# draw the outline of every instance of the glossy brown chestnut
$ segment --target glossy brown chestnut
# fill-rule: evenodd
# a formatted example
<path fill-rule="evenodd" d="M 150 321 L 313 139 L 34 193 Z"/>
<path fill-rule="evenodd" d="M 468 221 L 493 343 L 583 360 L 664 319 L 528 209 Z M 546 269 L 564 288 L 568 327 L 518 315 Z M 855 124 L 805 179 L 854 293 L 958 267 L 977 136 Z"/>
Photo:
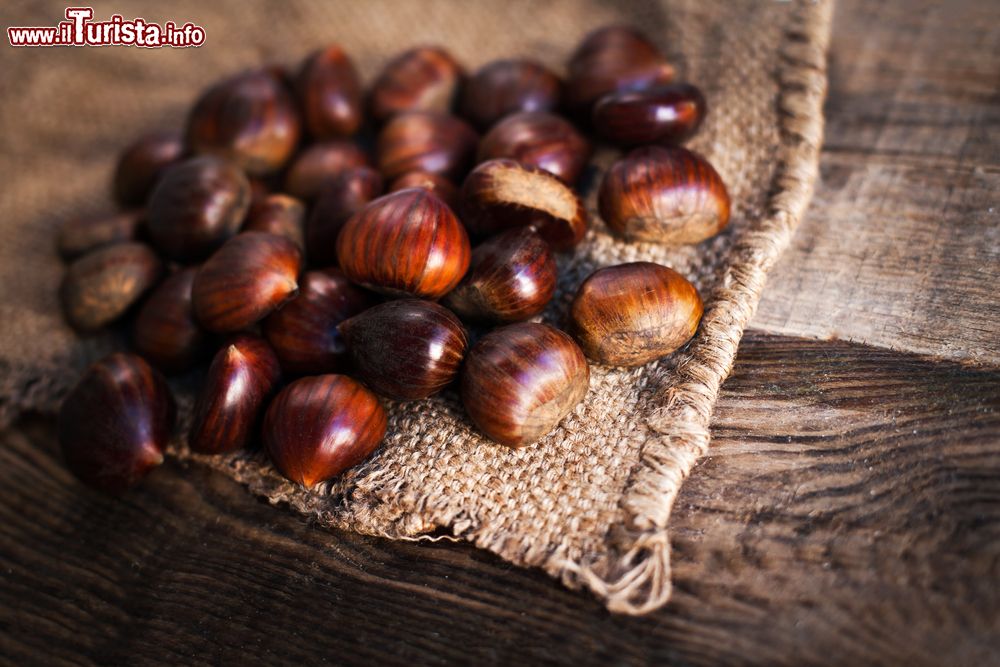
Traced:
<path fill-rule="evenodd" d="M 314 200 L 329 183 L 348 170 L 370 166 L 370 161 L 363 149 L 352 141 L 342 140 L 331 140 L 308 147 L 295 159 L 288 171 L 285 181 L 285 189 L 288 194 L 307 201 Z"/>
<path fill-rule="evenodd" d="M 211 154 L 231 160 L 250 174 L 257 175 L 272 173 L 282 168 L 292 155 L 298 143 L 301 131 L 301 124 L 295 102 L 282 77 L 272 67 L 241 73 L 212 86 L 196 103 L 188 117 L 185 142 L 193 152 Z"/>
<path fill-rule="evenodd" d="M 209 336 L 195 321 L 192 304 L 192 287 L 197 267 L 188 267 L 170 275 L 152 292 L 139 309 L 133 328 L 133 344 L 137 352 L 159 369 L 168 374 L 184 372 L 192 368 L 208 354 Z"/>
<path fill-rule="evenodd" d="M 76 477 L 89 486 L 111 494 L 118 495 L 133 487 L 163 461 L 163 453 L 171 435 L 175 417 L 175 402 L 163 377 L 138 356 L 117 352 L 101 360 L 90 367 L 62 404 L 58 424 L 58 438 L 67 466 Z"/>
<path fill-rule="evenodd" d="M 625 26 L 608 26 L 594 31 L 587 35 L 569 59 L 565 98 L 568 108 L 575 113 L 589 115 L 591 107 L 598 99 L 611 92 L 643 89 L 668 82 L 674 77 L 674 68 L 666 62 L 661 52 L 641 33 L 633 28 Z"/>
<path fill-rule="evenodd" d="M 694 244 L 719 233 L 729 222 L 730 198 L 721 177 L 702 156 L 682 148 L 645 147 L 636 149 L 613 164 L 605 174 L 600 187 L 598 200 L 601 216 L 611 229 L 631 240 L 670 244 Z"/>
<path fill-rule="evenodd" d="M 278 358 L 266 341 L 255 335 L 241 334 L 232 338 L 216 353 L 195 403 L 189 441 L 192 450 L 202 453 L 217 454 L 231 452 L 245 447 L 251 440 L 262 415 L 263 408 L 280 381 L 281 375 Z"/>
<path fill-rule="evenodd" d="M 296 92 L 303 115 L 306 129 L 313 138 L 321 140 L 331 138 L 352 136 L 359 129 L 362 119 L 363 93 L 359 77 L 351 60 L 340 46 L 332 45 L 314 53 L 305 60 L 298 74 L 296 82 Z"/>
<path fill-rule="evenodd" d="M 458 318 L 447 309 L 433 302 L 411 299 L 383 302 L 343 322 L 340 327 L 360 379 L 377 393 L 388 398 L 400 400 L 413 400 L 426 398 L 440 391 L 455 379 L 468 345 L 467 333 Z"/>
<path fill-rule="evenodd" d="M 413 171 L 425 171 L 441 175 L 453 181 L 460 181 L 471 167 L 475 158 L 478 135 L 466 122 L 454 116 L 430 112 L 412 112 L 395 116 L 382 130 L 377 141 L 376 152 L 378 167 L 387 180 L 391 180 Z"/>
<path fill-rule="evenodd" d="M 520 447 L 533 443 L 548 433 L 584 399 L 589 387 L 589 368 L 583 353 L 568 335 L 547 325 L 525 322 L 498 328 L 481 338 L 468 354 L 461 376 L 461 399 L 471 419 L 485 435 L 502 444 L 512 447 Z"/>
<path fill-rule="evenodd" d="M 259 321 L 281 306 L 298 292 L 297 279 L 301 265 L 301 254 L 295 244 L 285 237 L 261 232 L 247 232 L 231 239 L 206 261 L 196 274 L 192 290 L 194 312 L 199 323 L 212 332 L 225 333 L 239 331 Z"/>
<path fill-rule="evenodd" d="M 253 231 L 272 233 L 280 236 L 284 236 L 295 243 L 303 251 L 305 247 L 305 238 L 304 225 L 306 209 L 302 201 L 285 194 L 271 194 L 265 196 L 254 203 L 251 207 L 242 231 L 246 232 Z"/>
<path fill-rule="evenodd" d="M 381 175 L 372 168 L 361 166 L 344 171 L 326 186 L 317 200 L 306 225 L 306 245 L 309 261 L 314 266 L 329 266 L 336 263 L 336 243 L 341 229 L 350 217 L 382 193 L 384 185 Z"/>
<path fill-rule="evenodd" d="M 184 149 L 182 137 L 177 132 L 160 132 L 143 136 L 128 146 L 120 157 L 115 170 L 113 184 L 114 195 L 117 202 L 124 207 L 137 207 L 145 205 L 150 193 L 166 168 L 180 159 Z"/>
<path fill-rule="evenodd" d="M 71 219 L 61 226 L 57 239 L 57 248 L 63 259 L 72 259 L 103 246 L 134 240 L 141 225 L 144 214 L 143 210 L 136 209 L 99 217 Z"/>
<path fill-rule="evenodd" d="M 197 261 L 206 257 L 240 229 L 251 202 L 250 185 L 244 173 L 232 163 L 210 156 L 202 156 L 178 163 L 167 170 L 152 193 L 147 214 L 147 228 L 154 246 L 169 258 L 183 262 Z"/>
<path fill-rule="evenodd" d="M 532 226 L 557 250 L 567 250 L 579 243 L 585 235 L 587 227 L 586 214 L 582 202 L 572 189 L 553 175 L 538 168 L 528 167 L 509 159 L 496 159 L 480 164 L 466 179 L 461 192 L 463 221 L 474 236 L 484 238 L 513 227 Z"/>
<path fill-rule="evenodd" d="M 524 112 L 508 116 L 499 122 L 485 135 L 480 143 L 477 158 L 479 162 L 499 158 L 509 158 L 527 166 L 537 167 L 551 173 L 570 185 L 575 184 L 583 172 L 591 153 L 590 143 L 565 118 L 546 112 Z"/>
<path fill-rule="evenodd" d="M 389 185 L 389 192 L 394 192 L 405 189 L 417 187 L 425 189 L 435 194 L 445 202 L 452 210 L 457 210 L 459 202 L 459 189 L 454 183 L 441 175 L 423 171 L 412 171 L 397 178 Z"/>
<path fill-rule="evenodd" d="M 60 289 L 60 297 L 66 319 L 77 330 L 87 332 L 95 331 L 118 319 L 146 292 L 158 282 L 163 272 L 163 264 L 152 250 L 144 244 L 129 242 L 107 246 L 96 250 L 74 261 L 69 267 L 63 279 Z"/>
<path fill-rule="evenodd" d="M 270 458 L 280 473 L 290 480 L 307 487 L 334 477 L 363 461 L 377 448 L 386 431 L 387 415 L 378 398 L 361 384 L 344 375 L 323 375 L 299 379 L 285 388 L 275 397 L 266 413 L 263 431 L 264 442 Z"/>
<path fill-rule="evenodd" d="M 446 112 L 450 110 L 459 89 L 463 75 L 463 70 L 456 60 L 442 47 L 418 47 L 401 54 L 390 61 L 373 84 L 370 99 L 370 109 L 373 116 L 378 122 L 383 122 L 397 114 L 412 111 Z"/>
<path fill-rule="evenodd" d="M 384 294 L 396 297 L 407 295 L 431 299 L 438 299 L 453 289 L 463 277 L 469 266 L 471 251 L 466 231 L 449 207 L 433 194 L 418 187 L 392 193 L 374 200 L 349 219 L 340 232 L 337 242 L 338 264 L 349 280 Z"/>
<path fill-rule="evenodd" d="M 559 104 L 561 84 L 559 77 L 543 65 L 535 61 L 527 59 L 505 59 L 491 62 L 481 68 L 466 82 L 461 95 L 461 113 L 483 132 L 503 117 L 513 113 L 522 112 L 554 110 Z"/>
<path fill-rule="evenodd" d="M 672 353 L 689 341 L 697 329 L 703 312 L 703 304 L 696 288 L 680 274 L 670 268 L 650 262 L 636 262 L 600 269 L 589 276 L 579 287 L 571 306 L 569 330 L 589 358 L 599 363 L 618 366 L 639 366 Z"/>
<path fill-rule="evenodd" d="M 263 331 L 280 359 L 282 368 L 287 373 L 297 375 L 346 372 L 350 364 L 344 340 L 337 328 L 343 321 L 364 311 L 375 303 L 373 295 L 355 286 L 337 269 L 307 272 L 300 281 L 299 293 L 284 306 L 264 320 Z"/>
<path fill-rule="evenodd" d="M 653 143 L 672 145 L 681 143 L 692 136 L 700 126 L 706 112 L 706 102 L 700 90 L 693 85 L 682 83 L 666 85 L 646 90 L 611 93 L 601 98 L 593 109 L 593 125 L 606 139 L 618 145 L 627 147 Z"/>
<path fill-rule="evenodd" d="M 473 250 L 470 268 L 462 282 L 446 297 L 445 304 L 461 316 L 470 320 L 508 323 L 528 319 L 542 312 L 554 294 L 557 280 L 557 265 L 550 246 L 530 226 L 508 230 L 482 243 Z"/>

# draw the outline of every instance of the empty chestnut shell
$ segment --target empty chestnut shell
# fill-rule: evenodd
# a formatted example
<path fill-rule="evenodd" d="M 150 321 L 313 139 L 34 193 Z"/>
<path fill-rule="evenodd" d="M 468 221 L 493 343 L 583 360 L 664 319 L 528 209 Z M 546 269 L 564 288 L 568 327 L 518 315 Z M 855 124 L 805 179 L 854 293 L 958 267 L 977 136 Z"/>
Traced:
<path fill-rule="evenodd" d="M 235 332 L 254 324 L 278 308 L 297 293 L 297 280 L 301 263 L 301 254 L 295 244 L 286 237 L 260 232 L 247 232 L 231 239 L 206 261 L 196 274 L 192 290 L 193 305 L 197 320 L 208 330 L 220 333 Z"/>
<path fill-rule="evenodd" d="M 140 308 L 133 327 L 133 343 L 137 352 L 160 370 L 169 374 L 183 372 L 192 368 L 208 354 L 209 335 L 195 322 L 192 304 L 192 287 L 197 267 L 187 267 L 169 276 L 153 291 Z"/>
<path fill-rule="evenodd" d="M 306 209 L 302 201 L 290 196 L 282 194 L 272 194 L 262 197 L 252 205 L 242 229 L 245 232 L 254 231 L 270 233 L 286 237 L 303 251 L 305 247 L 304 221 Z"/>
<path fill-rule="evenodd" d="M 280 473 L 288 479 L 307 487 L 334 477 L 363 461 L 377 448 L 386 431 L 387 415 L 378 398 L 361 384 L 344 375 L 323 375 L 299 379 L 285 388 L 275 397 L 266 413 L 263 431 L 264 442 L 270 458 Z"/>
<path fill-rule="evenodd" d="M 345 275 L 354 282 L 389 296 L 412 296 L 433 299 L 440 298 L 456 286 L 468 269 L 471 251 L 466 231 L 449 207 L 431 192 L 417 187 L 392 193 L 374 200 L 349 219 L 340 232 L 337 242 L 338 262 Z"/>
<path fill-rule="evenodd" d="M 502 444 L 512 447 L 520 447 L 533 443 L 548 433 L 583 400 L 589 388 L 589 369 L 583 353 L 568 335 L 547 325 L 525 322 L 502 327 L 487 334 L 476 343 L 467 356 L 461 379 L 461 398 L 471 419 L 485 435 Z"/>
<path fill-rule="evenodd" d="M 378 137 L 376 149 L 378 167 L 386 179 L 391 180 L 412 171 L 423 171 L 439 174 L 453 181 L 460 181 L 471 167 L 475 157 L 478 135 L 466 122 L 454 116 L 430 112 L 412 112 L 395 116 L 382 130 Z"/>
<path fill-rule="evenodd" d="M 296 90 L 299 103 L 302 109 L 306 129 L 314 139 L 323 139 L 352 136 L 359 128 L 362 121 L 363 98 L 361 85 L 355 66 L 342 48 L 336 45 L 332 45 L 314 53 L 305 60 L 296 80 Z"/>
<path fill-rule="evenodd" d="M 177 132 L 160 132 L 143 136 L 128 146 L 120 157 L 114 173 L 113 188 L 115 200 L 124 207 L 137 207 L 145 204 L 156 183 L 167 167 L 180 159 L 184 149 L 182 137 Z"/>
<path fill-rule="evenodd" d="M 138 356 L 117 352 L 101 360 L 90 367 L 62 404 L 58 422 L 58 438 L 67 466 L 74 475 L 90 487 L 118 496 L 134 486 L 163 461 L 163 453 L 171 435 L 175 417 L 175 402 L 163 377 Z"/>
<path fill-rule="evenodd" d="M 551 173 L 570 185 L 576 183 L 585 168 L 591 152 L 590 144 L 568 121 L 561 117 L 547 112 L 525 112 L 509 116 L 500 121 L 480 141 L 477 160 L 481 162 L 497 158 L 511 158 L 522 164 L 539 168 Z"/>
<path fill-rule="evenodd" d="M 227 453 L 243 448 L 250 442 L 266 402 L 276 388 L 281 376 L 278 358 L 265 340 L 256 335 L 240 334 L 229 341 L 216 353 L 195 403 L 189 442 L 192 450 L 202 453 L 213 454 Z"/>
<path fill-rule="evenodd" d="M 452 209 L 456 211 L 459 201 L 459 189 L 454 183 L 441 175 L 423 171 L 412 171 L 397 178 L 389 185 L 389 192 L 394 192 L 404 189 L 417 187 L 425 189 L 437 195 Z"/>
<path fill-rule="evenodd" d="M 240 74 L 212 86 L 196 103 L 188 117 L 185 141 L 192 152 L 212 154 L 231 160 L 252 175 L 268 174 L 281 169 L 292 155 L 299 141 L 301 125 L 295 102 L 284 81 L 274 69 L 266 68 Z"/>
<path fill-rule="evenodd" d="M 307 272 L 301 280 L 299 293 L 284 306 L 264 320 L 263 331 L 277 354 L 284 371 L 291 374 L 318 374 L 347 371 L 349 359 L 344 341 L 338 327 L 343 321 L 362 312 L 375 303 L 373 295 L 355 286 L 337 269 Z"/>
<path fill-rule="evenodd" d="M 728 223 L 730 214 L 730 199 L 722 179 L 712 166 L 700 155 L 682 148 L 645 147 L 637 149 L 613 164 L 604 175 L 599 191 L 598 204 L 601 215 L 610 228 L 631 240 L 670 244 L 694 244 L 719 233 Z"/>
<path fill-rule="evenodd" d="M 639 366 L 672 353 L 689 341 L 697 329 L 703 312 L 703 304 L 696 288 L 680 274 L 670 268 L 650 262 L 636 262 L 599 269 L 582 283 L 573 300 L 570 315 L 570 332 L 579 343 L 587 356 L 598 363 L 620 366 Z"/>
<path fill-rule="evenodd" d="M 506 231 L 484 242 L 473 250 L 470 268 L 462 282 L 446 297 L 445 304 L 461 316 L 471 320 L 509 323 L 528 319 L 542 312 L 554 294 L 557 280 L 557 265 L 550 246 L 529 226 Z"/>
<path fill-rule="evenodd" d="M 509 228 L 532 225 L 543 238 L 557 250 L 566 250 L 578 244 L 586 233 L 587 225 L 585 209 L 579 198 L 569 186 L 551 174 L 538 168 L 528 167 L 509 159 L 495 159 L 481 164 L 468 176 L 461 190 L 463 220 L 471 233 L 480 238 L 490 236 Z"/>
<path fill-rule="evenodd" d="M 373 84 L 370 99 L 371 114 L 380 123 L 397 114 L 412 111 L 448 112 L 451 108 L 463 77 L 463 70 L 456 60 L 445 50 L 439 47 L 418 47 L 400 54 L 389 62 Z"/>
<path fill-rule="evenodd" d="M 662 86 L 646 90 L 611 93 L 601 98 L 593 110 L 593 125 L 606 139 L 621 146 L 634 146 L 651 143 L 678 144 L 693 136 L 701 124 L 706 112 L 706 102 L 700 90 L 693 85 L 681 83 Z"/>
<path fill-rule="evenodd" d="M 387 302 L 373 307 L 343 322 L 340 327 L 360 379 L 379 395 L 398 400 L 413 400 L 426 398 L 440 391 L 456 377 L 468 344 L 466 332 L 458 318 L 447 309 L 430 301 L 408 299 Z"/>
<path fill-rule="evenodd" d="M 336 242 L 342 228 L 349 218 L 371 201 L 381 195 L 384 186 L 382 177 L 376 170 L 363 166 L 345 170 L 323 189 L 306 224 L 306 247 L 310 263 L 315 266 L 328 266 L 336 263 Z"/>
<path fill-rule="evenodd" d="M 485 130 L 503 117 L 512 113 L 553 110 L 559 105 L 561 82 L 557 75 L 540 63 L 526 59 L 505 59 L 491 62 L 479 69 L 464 86 L 460 105 L 462 114 L 481 130 Z"/>
<path fill-rule="evenodd" d="M 369 158 L 360 146 L 350 141 L 342 140 L 331 140 L 308 147 L 295 159 L 288 171 L 285 181 L 285 190 L 293 196 L 308 201 L 315 199 L 327 185 L 345 172 L 358 167 L 370 166 Z"/>
<path fill-rule="evenodd" d="M 243 172 L 231 163 L 212 156 L 203 156 L 181 162 L 168 169 L 152 193 L 147 214 L 147 228 L 154 246 L 171 259 L 183 262 L 197 261 L 206 257 L 240 229 L 251 202 L 250 184 Z"/>
<path fill-rule="evenodd" d="M 60 289 L 60 298 L 67 321 L 78 331 L 89 332 L 96 331 L 121 317 L 141 296 L 158 282 L 163 272 L 163 264 L 152 250 L 145 244 L 130 242 L 107 246 L 96 250 L 74 261 L 69 267 L 63 279 Z"/>
<path fill-rule="evenodd" d="M 140 227 L 145 212 L 137 209 L 100 217 L 71 219 L 61 226 L 57 239 L 57 250 L 64 259 L 72 259 L 98 248 L 113 244 L 134 240 Z"/>

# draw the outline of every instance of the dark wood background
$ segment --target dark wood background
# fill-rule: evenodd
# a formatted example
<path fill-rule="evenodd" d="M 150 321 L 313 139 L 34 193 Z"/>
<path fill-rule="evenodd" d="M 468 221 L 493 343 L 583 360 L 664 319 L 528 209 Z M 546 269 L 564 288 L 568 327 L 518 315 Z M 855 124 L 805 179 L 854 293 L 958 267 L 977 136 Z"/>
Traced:
<path fill-rule="evenodd" d="M 828 130 L 818 194 L 792 249 L 779 266 L 716 410 L 712 449 L 683 488 L 673 519 L 675 595 L 669 606 L 645 618 L 612 617 L 588 594 L 571 592 L 539 572 L 519 569 L 463 544 L 394 542 L 316 529 L 300 517 L 268 506 L 218 474 L 170 462 L 139 491 L 118 502 L 82 492 L 59 463 L 51 422 L 29 417 L 0 437 L 0 659 L 10 664 L 287 663 L 571 663 L 1000 665 L 1000 82 L 1000 3 L 847 0 L 838 4 L 832 51 Z"/>

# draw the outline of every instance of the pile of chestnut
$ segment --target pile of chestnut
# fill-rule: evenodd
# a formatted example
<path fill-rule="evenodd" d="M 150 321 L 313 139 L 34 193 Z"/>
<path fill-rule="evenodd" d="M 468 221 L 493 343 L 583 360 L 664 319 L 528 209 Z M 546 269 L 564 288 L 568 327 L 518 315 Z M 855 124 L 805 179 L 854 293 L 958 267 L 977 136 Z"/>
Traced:
<path fill-rule="evenodd" d="M 691 340 L 701 320 L 702 302 L 694 285 L 668 267 L 642 261 L 599 269 L 579 285 L 563 331 L 537 320 L 557 288 L 557 253 L 571 253 L 588 231 L 587 213 L 575 188 L 591 157 L 591 137 L 629 151 L 605 172 L 599 191 L 599 213 L 608 227 L 626 240 L 674 244 L 694 244 L 718 233 L 729 221 L 729 197 L 717 172 L 702 156 L 678 146 L 698 129 L 707 108 L 697 87 L 672 81 L 673 69 L 645 35 L 616 25 L 588 34 L 568 61 L 565 79 L 531 59 L 493 61 L 469 76 L 444 48 L 418 47 L 391 59 L 366 92 L 349 57 L 336 45 L 312 54 L 293 74 L 275 66 L 242 73 L 208 88 L 191 109 L 183 132 L 144 136 L 125 150 L 114 174 L 114 195 L 123 212 L 108 218 L 71 221 L 61 229 L 57 248 L 70 264 L 59 292 L 68 323 L 83 333 L 115 325 L 130 333 L 135 353 L 116 353 L 94 364 L 63 403 L 58 435 L 69 466 L 83 481 L 111 493 L 123 492 L 160 462 L 174 426 L 176 407 L 163 374 L 182 374 L 209 363 L 195 406 L 188 440 L 193 451 L 220 455 L 261 441 L 276 469 L 292 481 L 311 487 L 361 462 L 381 443 L 388 424 L 382 399 L 409 401 L 427 398 L 454 384 L 473 424 L 490 439 L 515 448 L 530 444 L 552 430 L 587 395 L 589 363 L 635 367 L 669 354 Z"/>

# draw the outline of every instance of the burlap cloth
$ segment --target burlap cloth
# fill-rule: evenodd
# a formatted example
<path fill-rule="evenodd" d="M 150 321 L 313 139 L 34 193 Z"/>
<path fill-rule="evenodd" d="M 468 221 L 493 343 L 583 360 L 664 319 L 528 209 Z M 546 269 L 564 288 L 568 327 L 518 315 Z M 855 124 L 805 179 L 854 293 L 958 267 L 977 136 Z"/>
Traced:
<path fill-rule="evenodd" d="M 614 21 L 638 25 L 660 44 L 685 78 L 704 88 L 710 116 L 692 147 L 708 156 L 728 184 L 735 207 L 727 232 L 699 246 L 674 249 L 624 243 L 611 237 L 597 218 L 592 191 L 587 200 L 595 225 L 578 255 L 561 263 L 561 290 L 545 317 L 558 324 L 576 285 L 597 266 L 644 259 L 671 265 L 693 279 L 705 298 L 706 310 L 699 332 L 686 350 L 643 368 L 626 371 L 594 366 L 589 396 L 557 430 L 535 446 L 515 451 L 490 443 L 471 430 L 453 393 L 423 402 L 391 405 L 389 436 L 375 457 L 336 482 L 307 492 L 282 480 L 258 454 L 199 459 L 249 486 L 252 491 L 313 517 L 319 523 L 398 539 L 438 534 L 463 538 L 521 566 L 538 566 L 572 587 L 588 587 L 615 612 L 642 613 L 664 604 L 670 593 L 668 521 L 680 484 L 709 444 L 709 421 L 720 385 L 730 372 L 742 333 L 759 300 L 766 273 L 788 243 L 811 195 L 821 137 L 830 4 L 761 1 L 580 2 L 399 0 L 322 3 L 134 3 L 95 3 L 95 17 L 105 19 L 114 13 L 156 21 L 196 22 L 208 31 L 202 49 L 152 50 L 129 48 L 0 49 L 0 187 L 2 191 L 0 229 L 0 427 L 25 410 L 53 411 L 84 365 L 116 344 L 112 336 L 79 341 L 61 321 L 55 296 L 63 269 L 54 252 L 53 231 L 65 218 L 110 209 L 108 191 L 115 155 L 140 132 L 179 125 L 195 93 L 219 75 L 263 62 L 294 63 L 312 49 L 333 41 L 345 45 L 368 81 L 388 56 L 416 43 L 443 43 L 471 68 L 498 57 L 527 53 L 561 70 L 568 53 L 588 29 Z M 53 25 L 61 18 L 65 3 L 27 3 L 4 11 L 6 25 Z M 597 159 L 604 166 L 614 156 L 608 150 Z M 181 443 L 174 455 L 192 457 Z"/>

